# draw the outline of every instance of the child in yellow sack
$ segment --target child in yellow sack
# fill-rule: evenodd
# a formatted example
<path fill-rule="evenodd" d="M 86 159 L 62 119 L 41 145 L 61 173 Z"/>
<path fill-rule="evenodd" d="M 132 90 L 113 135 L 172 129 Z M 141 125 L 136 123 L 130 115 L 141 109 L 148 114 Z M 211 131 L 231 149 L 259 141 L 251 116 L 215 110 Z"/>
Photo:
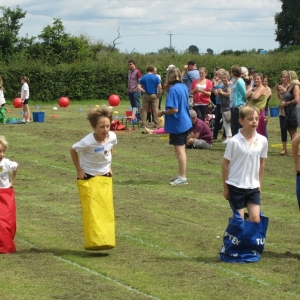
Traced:
<path fill-rule="evenodd" d="M 113 150 L 113 146 L 117 144 L 117 138 L 115 133 L 109 130 L 112 120 L 112 110 L 106 106 L 94 108 L 88 112 L 87 118 L 91 125 L 93 131 L 71 147 L 70 151 L 72 160 L 77 171 L 77 183 L 82 209 L 83 229 L 85 244 L 84 248 L 87 250 L 98 250 L 109 249 L 115 247 L 115 226 L 113 200 L 112 177 L 112 170 L 111 165 Z"/>

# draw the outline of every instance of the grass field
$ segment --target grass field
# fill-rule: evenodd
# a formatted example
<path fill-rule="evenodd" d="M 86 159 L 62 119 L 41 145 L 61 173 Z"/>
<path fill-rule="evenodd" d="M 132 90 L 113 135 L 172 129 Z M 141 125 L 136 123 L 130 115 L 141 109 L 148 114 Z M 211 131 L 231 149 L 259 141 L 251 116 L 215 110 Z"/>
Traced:
<path fill-rule="evenodd" d="M 269 139 L 269 150 L 262 190 L 262 210 L 269 219 L 266 247 L 260 262 L 246 265 L 220 263 L 217 258 L 222 242 L 222 235 L 232 211 L 222 196 L 221 162 L 225 147 L 220 141 L 216 141 L 211 150 L 187 149 L 188 163 L 187 174 L 189 185 L 180 187 L 169 186 L 168 182 L 177 172 L 177 161 L 173 150 L 165 136 L 142 135 L 143 128 L 117 133 L 119 144 L 115 147 L 113 162 L 114 197 L 117 237 L 116 249 L 94 252 L 84 251 L 81 217 L 81 210 L 76 183 L 76 173 L 69 155 L 70 146 L 92 131 L 85 116 L 88 109 L 101 102 L 87 103 L 72 103 L 68 108 L 53 110 L 57 104 L 32 104 L 32 111 L 45 111 L 45 122 L 22 125 L 0 125 L 0 133 L 5 135 L 10 144 L 6 156 L 20 165 L 15 187 L 17 206 L 17 231 L 16 240 L 17 252 L 9 255 L 0 255 L 0 300 L 40 299 L 180 299 L 300 299 L 299 273 L 300 267 L 300 219 L 295 192 L 295 175 L 292 157 L 280 156 L 280 138 L 278 118 L 270 118 L 268 123 Z M 21 117 L 20 111 L 7 104 L 8 117 Z M 129 103 L 124 103 L 113 110 L 124 116 Z"/>

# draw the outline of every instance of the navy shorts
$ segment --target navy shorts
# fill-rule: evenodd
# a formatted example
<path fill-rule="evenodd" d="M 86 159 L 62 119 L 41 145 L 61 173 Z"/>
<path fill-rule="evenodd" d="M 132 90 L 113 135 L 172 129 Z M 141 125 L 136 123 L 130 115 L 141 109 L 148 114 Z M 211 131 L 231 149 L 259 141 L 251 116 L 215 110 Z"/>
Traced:
<path fill-rule="evenodd" d="M 29 98 L 27 99 L 25 99 L 23 103 L 24 104 L 28 104 L 29 102 Z"/>
<path fill-rule="evenodd" d="M 174 134 L 170 133 L 169 136 L 169 144 L 172 145 L 182 146 L 186 144 L 187 137 L 188 135 L 188 131 L 185 132 L 177 134 Z"/>
<path fill-rule="evenodd" d="M 258 188 L 250 189 L 248 189 L 238 188 L 232 185 L 228 185 L 229 190 L 230 198 L 228 199 L 236 209 L 242 209 L 246 207 L 248 203 L 252 203 L 255 204 L 260 205 L 260 192 Z"/>

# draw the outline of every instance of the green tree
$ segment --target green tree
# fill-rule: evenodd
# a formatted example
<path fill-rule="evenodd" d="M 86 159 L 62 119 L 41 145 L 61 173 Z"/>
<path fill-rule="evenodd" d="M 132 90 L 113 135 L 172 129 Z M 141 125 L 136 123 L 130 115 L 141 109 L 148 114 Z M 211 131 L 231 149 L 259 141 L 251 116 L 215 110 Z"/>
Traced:
<path fill-rule="evenodd" d="M 300 17 L 299 19 L 300 11 L 300 2 L 292 0 L 279 0 L 283 3 L 281 7 L 282 11 L 275 14 L 275 24 L 277 25 L 277 29 L 275 31 L 276 37 L 275 41 L 279 42 L 280 48 L 286 49 L 285 48 L 291 45 L 296 45 L 300 44 Z"/>
<path fill-rule="evenodd" d="M 163 48 L 158 50 L 158 53 L 161 54 L 171 54 L 176 53 L 176 49 L 175 48 L 171 46 L 172 47 L 165 47 Z"/>
<path fill-rule="evenodd" d="M 62 63 L 60 62 L 70 63 L 92 54 L 89 47 L 89 42 L 87 38 L 82 35 L 78 37 L 66 33 L 65 28 L 61 20 L 54 18 L 53 26 L 48 25 L 43 29 L 41 33 L 38 37 L 42 42 L 34 44 L 31 50 L 33 56 L 36 54 L 40 55 L 44 55 L 44 58 L 50 63 Z"/>
<path fill-rule="evenodd" d="M 14 55 L 19 48 L 20 38 L 19 40 L 18 36 L 19 31 L 23 24 L 20 24 L 20 19 L 24 18 L 26 14 L 18 5 L 15 9 L 7 8 L 4 6 L 0 6 L 0 10 L 2 11 L 2 16 L 0 19 L 0 48 L 2 55 L 3 59 L 7 60 Z M 24 38 L 23 41 L 24 43 Z"/>
<path fill-rule="evenodd" d="M 209 49 L 208 47 L 207 52 L 209 55 L 213 55 L 214 51 L 210 48 Z"/>
<path fill-rule="evenodd" d="M 194 45 L 190 45 L 189 48 L 184 52 L 191 54 L 199 54 L 199 49 L 198 47 Z"/>

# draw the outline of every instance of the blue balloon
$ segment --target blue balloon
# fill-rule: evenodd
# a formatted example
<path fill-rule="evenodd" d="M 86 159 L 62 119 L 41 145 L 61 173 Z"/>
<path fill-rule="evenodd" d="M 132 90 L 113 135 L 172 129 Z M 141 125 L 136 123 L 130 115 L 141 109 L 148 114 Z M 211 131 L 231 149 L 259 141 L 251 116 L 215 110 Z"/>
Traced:
<path fill-rule="evenodd" d="M 37 105 L 34 107 L 38 109 L 40 107 Z"/>
<path fill-rule="evenodd" d="M 78 111 L 81 112 L 82 110 L 82 108 L 78 108 Z"/>
<path fill-rule="evenodd" d="M 21 110 L 20 114 L 24 114 L 23 110 L 22 112 Z"/>

